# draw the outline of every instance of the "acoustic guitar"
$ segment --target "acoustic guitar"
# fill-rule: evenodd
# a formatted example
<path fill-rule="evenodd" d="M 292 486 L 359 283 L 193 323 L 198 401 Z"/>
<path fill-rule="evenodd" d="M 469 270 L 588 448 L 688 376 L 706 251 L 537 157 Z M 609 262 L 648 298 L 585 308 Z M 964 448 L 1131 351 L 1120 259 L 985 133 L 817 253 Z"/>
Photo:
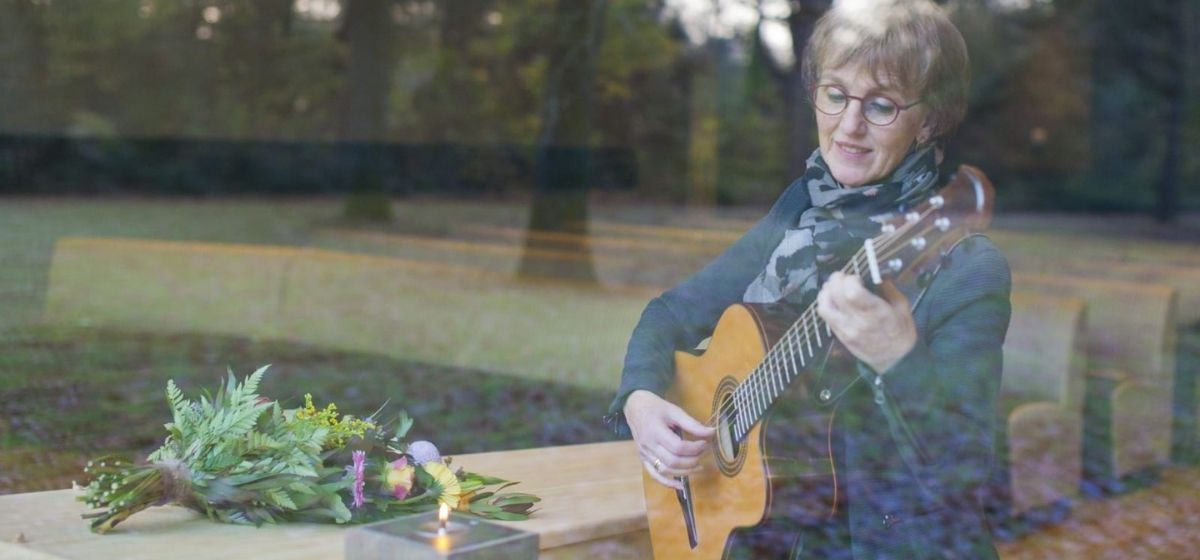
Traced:
<path fill-rule="evenodd" d="M 728 308 L 719 319 L 707 348 L 698 354 L 678 351 L 675 355 L 675 383 L 666 397 L 691 415 L 718 429 L 709 449 L 701 459 L 701 471 L 680 479 L 683 490 L 664 487 L 644 472 L 644 489 L 653 555 L 660 560 L 725 558 L 735 534 L 783 516 L 792 524 L 816 524 L 835 516 L 839 507 L 839 476 L 834 465 L 831 432 L 839 400 L 830 382 L 830 355 L 847 353 L 818 315 L 815 303 L 797 314 L 779 305 L 737 304 Z M 869 287 L 886 281 L 929 283 L 952 246 L 968 234 L 982 229 L 990 222 L 993 188 L 981 171 L 963 165 L 945 187 L 915 208 L 905 209 L 892 221 L 882 224 L 880 235 L 866 241 L 842 270 L 860 276 Z M 786 430 L 770 430 L 769 414 L 787 402 Z M 783 438 L 767 436 L 771 432 L 783 433 Z"/>

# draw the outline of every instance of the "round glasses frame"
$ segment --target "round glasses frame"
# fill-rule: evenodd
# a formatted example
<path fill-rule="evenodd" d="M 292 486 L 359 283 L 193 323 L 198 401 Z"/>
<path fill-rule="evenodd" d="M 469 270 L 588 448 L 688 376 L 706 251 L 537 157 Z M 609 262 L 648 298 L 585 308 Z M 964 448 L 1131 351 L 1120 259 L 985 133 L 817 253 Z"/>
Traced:
<path fill-rule="evenodd" d="M 863 97 L 850 95 L 846 90 L 839 86 L 830 84 L 823 84 L 811 88 L 809 94 L 809 101 L 817 111 L 830 116 L 836 116 L 845 112 L 849 105 L 851 100 L 856 100 L 860 102 L 859 112 L 865 121 L 876 126 L 887 126 L 893 123 L 898 119 L 901 112 L 924 102 L 923 98 L 903 106 L 887 96 L 878 94 Z M 825 88 L 831 89 L 840 93 L 845 99 L 841 108 L 835 111 L 828 111 L 822 108 L 817 99 L 817 92 Z M 868 101 L 877 98 L 885 100 L 896 108 L 896 111 L 882 122 L 872 119 L 867 109 Z"/>

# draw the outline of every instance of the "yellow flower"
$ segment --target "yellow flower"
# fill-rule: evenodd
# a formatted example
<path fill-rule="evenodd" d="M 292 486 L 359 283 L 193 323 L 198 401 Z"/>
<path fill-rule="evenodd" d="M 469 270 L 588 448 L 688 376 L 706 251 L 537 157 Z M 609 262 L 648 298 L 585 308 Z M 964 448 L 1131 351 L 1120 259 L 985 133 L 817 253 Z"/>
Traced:
<path fill-rule="evenodd" d="M 384 490 L 390 494 L 396 499 L 401 500 L 406 498 L 411 490 L 414 482 L 415 474 L 415 470 L 413 466 L 409 465 L 403 456 L 387 465 L 386 474 L 383 486 Z"/>
<path fill-rule="evenodd" d="M 313 402 L 311 394 L 305 394 L 305 406 L 297 410 L 296 415 L 296 419 L 308 419 L 317 415 Z"/>
<path fill-rule="evenodd" d="M 460 502 L 457 509 L 460 511 L 469 512 L 470 510 L 470 501 L 474 498 L 477 493 L 476 491 L 472 491 L 464 494 L 460 496 Z"/>
<path fill-rule="evenodd" d="M 313 403 L 312 394 L 305 394 L 305 407 L 297 409 L 295 419 L 301 421 L 310 422 L 316 426 L 329 428 L 328 435 L 325 442 L 324 447 L 328 449 L 342 448 L 350 438 L 364 436 L 366 431 L 377 427 L 373 423 L 348 416 L 342 417 L 339 421 L 336 403 L 330 403 L 322 410 L 317 410 Z"/>
<path fill-rule="evenodd" d="M 462 492 L 458 479 L 448 466 L 440 462 L 429 462 L 421 466 L 427 473 L 433 477 L 441 492 L 438 497 L 439 502 L 444 503 L 450 508 L 454 510 L 458 506 Z"/>

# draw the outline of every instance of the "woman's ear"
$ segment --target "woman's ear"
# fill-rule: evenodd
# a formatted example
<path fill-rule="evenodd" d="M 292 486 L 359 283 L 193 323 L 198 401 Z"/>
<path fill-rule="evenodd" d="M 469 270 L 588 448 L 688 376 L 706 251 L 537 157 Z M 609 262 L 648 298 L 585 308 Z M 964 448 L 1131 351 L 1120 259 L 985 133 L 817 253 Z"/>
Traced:
<path fill-rule="evenodd" d="M 934 124 L 932 118 L 927 115 L 917 135 L 916 140 L 919 145 L 926 145 L 933 139 Z"/>

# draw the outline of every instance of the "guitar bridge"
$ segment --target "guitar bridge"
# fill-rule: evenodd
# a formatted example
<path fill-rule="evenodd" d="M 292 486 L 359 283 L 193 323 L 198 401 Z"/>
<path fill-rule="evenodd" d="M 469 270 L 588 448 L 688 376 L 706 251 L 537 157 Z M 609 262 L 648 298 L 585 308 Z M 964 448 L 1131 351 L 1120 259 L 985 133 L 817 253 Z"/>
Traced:
<path fill-rule="evenodd" d="M 689 544 L 693 550 L 698 546 L 698 537 L 689 478 L 685 476 L 683 477 L 676 477 L 676 480 L 682 483 L 683 489 L 675 491 L 683 514 L 684 522 L 687 531 Z"/>

